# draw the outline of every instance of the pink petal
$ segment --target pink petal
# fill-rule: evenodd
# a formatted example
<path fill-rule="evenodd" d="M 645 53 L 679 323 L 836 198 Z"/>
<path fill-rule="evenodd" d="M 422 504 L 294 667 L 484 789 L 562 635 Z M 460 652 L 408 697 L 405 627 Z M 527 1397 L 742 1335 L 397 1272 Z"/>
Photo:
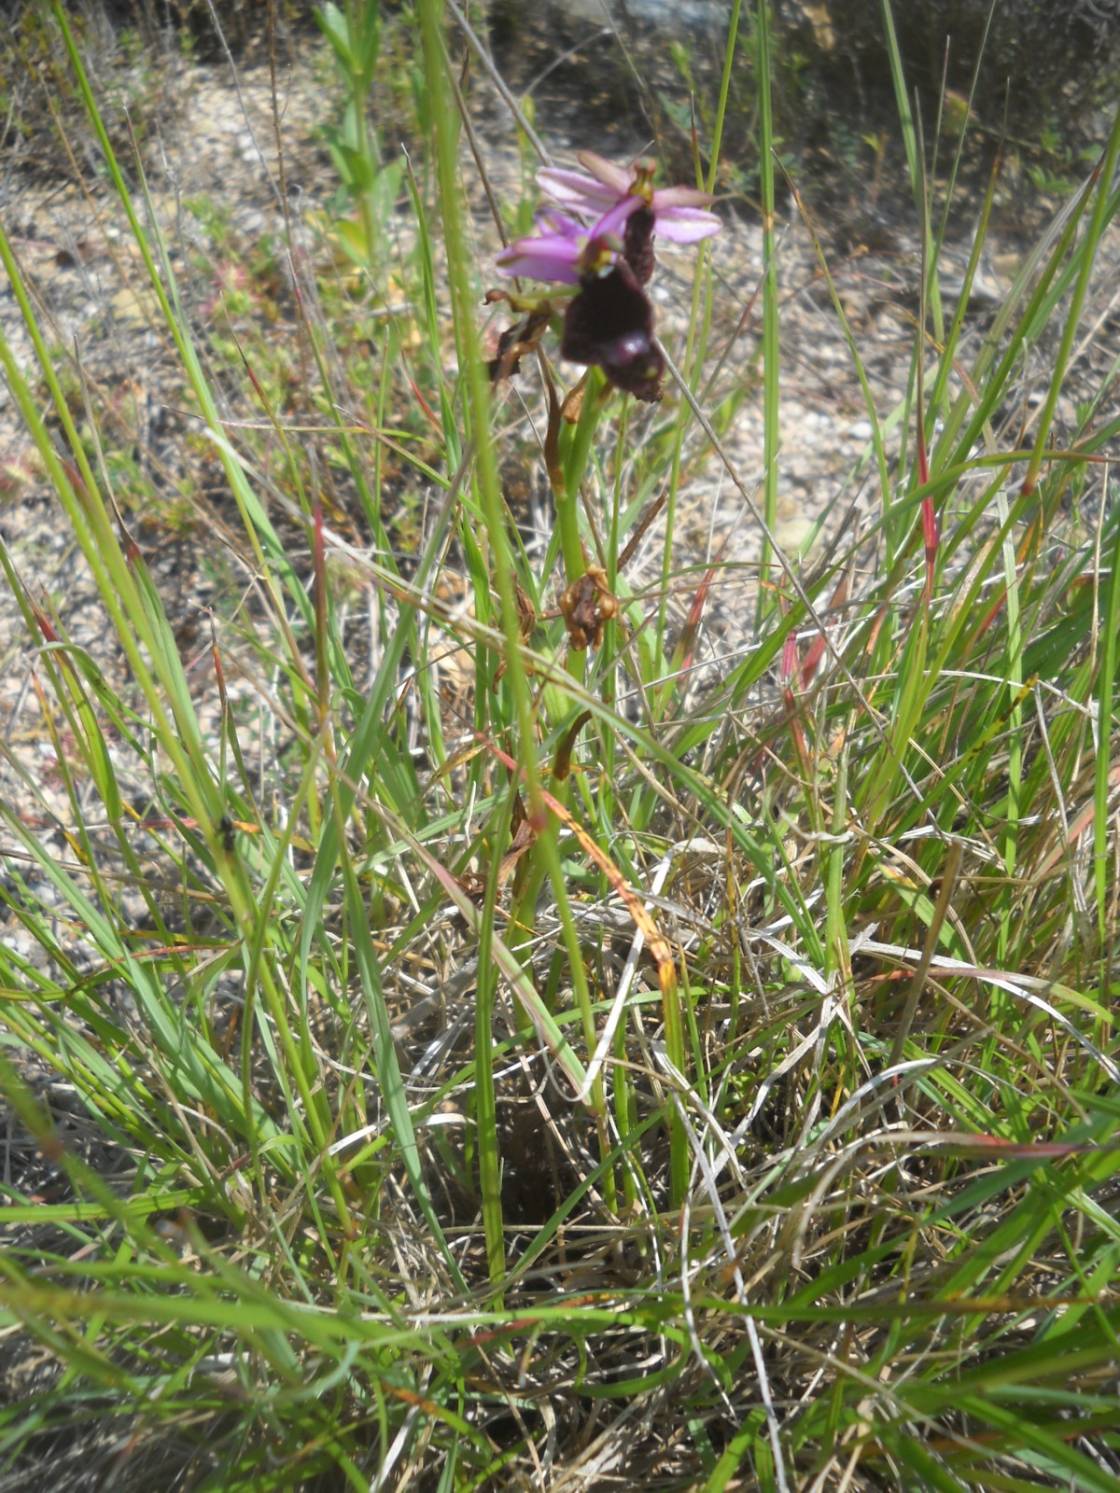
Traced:
<path fill-rule="evenodd" d="M 548 168 L 537 173 L 537 181 L 542 190 L 556 202 L 578 209 L 600 212 L 609 207 L 618 199 L 618 193 L 604 186 L 593 178 L 578 172 Z"/>
<path fill-rule="evenodd" d="M 615 203 L 588 232 L 589 237 L 598 238 L 616 235 L 624 226 L 627 219 L 636 211 L 645 205 L 641 198 L 628 196 Z"/>
<path fill-rule="evenodd" d="M 586 237 L 587 229 L 585 225 L 553 208 L 547 207 L 534 214 L 534 225 L 536 229 L 536 236 L 552 236 L 582 240 Z"/>
<path fill-rule="evenodd" d="M 699 189 L 685 186 L 657 189 L 653 195 L 653 207 L 656 212 L 677 207 L 707 207 L 712 201 L 712 195 Z"/>
<path fill-rule="evenodd" d="M 582 151 L 576 154 L 579 162 L 598 181 L 611 188 L 615 196 L 628 195 L 634 179 L 634 170 L 621 167 L 590 151 Z"/>
<path fill-rule="evenodd" d="M 671 207 L 663 211 L 656 211 L 656 234 L 669 241 L 684 244 L 696 242 L 709 237 L 720 231 L 721 221 L 716 215 L 698 208 L 682 207 Z"/>
<path fill-rule="evenodd" d="M 578 261 L 581 250 L 581 244 L 570 235 L 553 234 L 518 239 L 499 255 L 496 261 L 499 271 L 504 274 L 560 283 L 577 284 L 579 280 Z"/>

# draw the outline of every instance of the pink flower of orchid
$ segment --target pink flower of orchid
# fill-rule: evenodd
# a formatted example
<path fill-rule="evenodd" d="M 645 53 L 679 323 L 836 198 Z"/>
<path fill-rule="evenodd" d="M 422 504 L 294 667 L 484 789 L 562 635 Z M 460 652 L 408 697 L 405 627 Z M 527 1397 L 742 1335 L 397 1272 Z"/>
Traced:
<path fill-rule="evenodd" d="M 538 233 L 515 240 L 497 258 L 497 268 L 504 274 L 564 284 L 578 284 L 585 276 L 603 269 L 614 261 L 619 230 L 623 228 L 628 217 L 642 206 L 640 199 L 628 199 L 622 202 L 614 202 L 591 228 L 560 212 L 550 209 L 538 214 L 535 220 Z"/>
<path fill-rule="evenodd" d="M 537 214 L 535 233 L 516 240 L 498 256 L 497 267 L 504 274 L 580 287 L 564 306 L 560 356 L 572 362 L 600 367 L 610 384 L 648 403 L 660 400 L 666 363 L 654 332 L 654 308 L 643 287 L 651 280 L 655 268 L 653 242 L 656 234 L 678 243 L 695 243 L 719 231 L 720 219 L 707 209 L 711 196 L 687 186 L 653 190 L 653 163 L 641 161 L 627 170 L 587 151 L 577 157 L 586 172 L 550 169 L 537 173 L 541 189 L 558 205 Z M 499 369 L 516 328 L 502 334 L 500 357 L 490 367 Z"/>
<path fill-rule="evenodd" d="M 639 160 L 633 167 L 625 168 L 608 161 L 591 151 L 583 151 L 576 155 L 585 172 L 548 168 L 537 173 L 537 182 L 549 197 L 563 208 L 589 218 L 598 217 L 624 202 L 639 201 L 652 211 L 655 232 L 671 242 L 693 243 L 714 235 L 721 227 L 720 218 L 706 210 L 712 199 L 708 193 L 689 187 L 652 188 L 653 163 Z"/>

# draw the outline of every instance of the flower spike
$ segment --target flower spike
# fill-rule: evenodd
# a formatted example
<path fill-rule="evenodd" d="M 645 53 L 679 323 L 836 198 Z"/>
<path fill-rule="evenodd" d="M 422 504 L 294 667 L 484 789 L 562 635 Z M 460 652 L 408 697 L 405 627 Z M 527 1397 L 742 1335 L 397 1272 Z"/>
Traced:
<path fill-rule="evenodd" d="M 538 184 L 555 205 L 537 214 L 535 233 L 515 240 L 497 258 L 501 273 L 578 287 L 563 313 L 561 355 L 570 361 L 600 367 L 610 384 L 649 403 L 660 399 L 666 362 L 654 335 L 654 308 L 643 287 L 651 280 L 655 268 L 654 239 L 658 233 L 671 241 L 690 244 L 711 236 L 721 227 L 708 194 L 690 187 L 653 188 L 654 163 L 642 159 L 625 168 L 588 151 L 578 155 L 582 171 L 549 168 L 538 173 Z M 509 328 L 499 341 L 499 354 L 490 367 L 493 378 L 515 370 L 521 351 L 534 344 L 548 308 L 531 326 Z"/>

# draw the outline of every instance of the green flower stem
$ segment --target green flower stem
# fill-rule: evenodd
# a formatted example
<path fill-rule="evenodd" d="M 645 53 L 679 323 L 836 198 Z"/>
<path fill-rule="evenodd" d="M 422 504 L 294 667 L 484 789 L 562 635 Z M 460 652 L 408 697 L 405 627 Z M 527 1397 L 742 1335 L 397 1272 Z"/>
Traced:
<path fill-rule="evenodd" d="M 763 512 L 766 526 L 761 549 L 756 617 L 760 625 L 775 608 L 775 596 L 769 581 L 775 558 L 770 538 L 776 528 L 779 484 L 780 339 L 777 270 L 777 235 L 775 223 L 775 183 L 774 160 L 776 149 L 771 92 L 772 58 L 770 43 L 769 0 L 760 0 L 758 7 L 757 42 L 758 50 L 760 183 L 763 223 L 763 445 L 764 451 Z"/>
<path fill-rule="evenodd" d="M 601 396 L 606 382 L 599 369 L 592 367 L 587 372 L 579 418 L 567 449 L 564 462 L 564 489 L 556 493 L 558 525 L 568 584 L 573 584 L 584 572 L 586 567 L 579 527 L 579 498 L 603 404 Z"/>
<path fill-rule="evenodd" d="M 594 367 L 588 369 L 578 423 L 563 445 L 563 484 L 554 488 L 557 517 L 557 529 L 567 585 L 572 585 L 585 573 L 586 565 L 579 523 L 580 493 L 602 407 L 603 374 Z M 555 853 L 558 869 L 558 823 L 551 818 L 529 851 L 513 909 L 515 943 L 532 937 L 535 906 L 548 872 L 548 863 Z M 549 704 L 550 726 L 562 732 L 578 709 L 556 688 L 546 689 L 544 697 Z M 567 658 L 568 672 L 581 685 L 586 678 L 586 654 L 570 647 Z M 561 803 L 568 803 L 567 782 L 553 781 L 552 790 Z"/>

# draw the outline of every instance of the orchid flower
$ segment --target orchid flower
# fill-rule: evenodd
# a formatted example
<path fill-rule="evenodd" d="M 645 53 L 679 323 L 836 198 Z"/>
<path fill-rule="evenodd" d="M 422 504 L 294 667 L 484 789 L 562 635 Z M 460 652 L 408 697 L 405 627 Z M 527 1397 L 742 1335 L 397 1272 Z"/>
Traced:
<path fill-rule="evenodd" d="M 543 191 L 562 208 L 590 218 L 598 217 L 624 201 L 638 199 L 653 213 L 655 232 L 671 242 L 693 243 L 714 235 L 721 227 L 720 218 L 706 210 L 712 199 L 709 193 L 689 187 L 652 188 L 653 163 L 640 161 L 630 168 L 621 167 L 590 151 L 583 151 L 576 156 L 586 172 L 549 168 L 538 171 L 537 180 Z"/>
<path fill-rule="evenodd" d="M 612 385 L 650 403 L 660 399 L 666 362 L 654 335 L 654 309 L 643 287 L 651 279 L 654 268 L 653 239 L 658 232 L 671 241 L 692 244 L 719 231 L 720 220 L 706 208 L 711 196 L 687 186 L 653 190 L 653 163 L 641 161 L 628 171 L 588 151 L 577 156 L 587 173 L 547 168 L 538 174 L 538 184 L 557 205 L 536 215 L 536 233 L 517 239 L 498 256 L 497 267 L 504 274 L 580 287 L 564 308 L 561 355 L 572 362 L 599 366 Z"/>
<path fill-rule="evenodd" d="M 553 209 L 537 215 L 538 233 L 515 241 L 498 257 L 497 264 L 502 273 L 581 287 L 565 308 L 560 354 L 571 362 L 600 365 L 611 384 L 649 402 L 659 399 L 664 363 L 653 337 L 654 313 L 630 251 L 649 244 L 648 223 L 635 239 L 630 225 L 650 216 L 641 198 L 631 196 L 613 204 L 591 229 Z"/>

